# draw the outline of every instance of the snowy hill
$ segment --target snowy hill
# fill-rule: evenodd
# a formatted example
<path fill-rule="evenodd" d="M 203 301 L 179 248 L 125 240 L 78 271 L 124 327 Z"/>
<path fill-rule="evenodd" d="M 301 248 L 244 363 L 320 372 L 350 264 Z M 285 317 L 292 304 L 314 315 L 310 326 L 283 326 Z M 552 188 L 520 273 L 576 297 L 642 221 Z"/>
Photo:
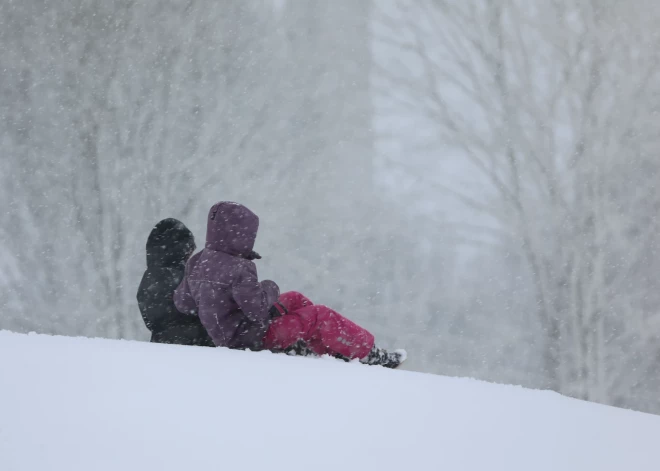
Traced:
<path fill-rule="evenodd" d="M 24 335 L 0 331 L 0 469 L 4 471 L 151 470 L 286 470 L 498 470 L 552 471 L 660 470 L 660 417 L 573 400 L 548 392 L 372 367 L 326 359 L 293 358 L 280 355 L 107 340 Z"/>

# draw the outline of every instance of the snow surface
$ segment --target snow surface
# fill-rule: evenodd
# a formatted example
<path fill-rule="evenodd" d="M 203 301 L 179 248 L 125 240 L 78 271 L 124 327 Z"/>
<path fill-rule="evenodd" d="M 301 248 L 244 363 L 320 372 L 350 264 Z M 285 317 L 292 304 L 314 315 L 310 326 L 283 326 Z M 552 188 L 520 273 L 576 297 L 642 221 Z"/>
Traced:
<path fill-rule="evenodd" d="M 569 399 L 554 393 L 404 371 L 396 371 L 333 360 L 287 357 L 282 355 L 121 341 L 29 335 L 0 332 L 0 471 L 183 470 L 273 471 L 313 470 L 461 470 L 552 471 L 660 470 L 660 417 Z"/>

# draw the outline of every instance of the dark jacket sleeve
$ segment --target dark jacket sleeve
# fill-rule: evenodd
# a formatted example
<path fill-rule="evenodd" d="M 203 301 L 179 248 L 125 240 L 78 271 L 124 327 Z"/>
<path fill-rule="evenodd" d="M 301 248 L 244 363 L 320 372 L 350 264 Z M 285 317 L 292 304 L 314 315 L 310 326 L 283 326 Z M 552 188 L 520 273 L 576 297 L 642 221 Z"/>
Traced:
<path fill-rule="evenodd" d="M 173 296 L 175 306 L 181 313 L 194 315 L 197 314 L 197 305 L 190 289 L 188 281 L 189 274 L 194 268 L 199 256 L 195 256 L 190 259 L 186 265 L 185 273 L 183 279 L 176 289 Z"/>
<path fill-rule="evenodd" d="M 151 341 L 159 343 L 205 346 L 214 347 L 213 343 L 198 317 L 183 314 L 175 307 L 172 294 L 179 281 L 183 276 L 183 269 L 176 271 L 165 268 L 155 268 L 151 267 L 145 272 L 137 294 L 138 305 L 145 324 L 152 334 Z"/>
<path fill-rule="evenodd" d="M 255 264 L 250 261 L 246 261 L 243 265 L 237 281 L 232 287 L 232 295 L 235 301 L 248 319 L 252 322 L 262 324 L 267 322 L 270 316 L 269 309 L 278 298 L 280 293 L 278 285 L 274 282 L 270 280 L 258 281 L 257 273 Z"/>
<path fill-rule="evenodd" d="M 152 333 L 163 329 L 172 319 L 177 314 L 171 300 L 173 286 L 172 277 L 164 270 L 159 268 L 153 269 L 147 269 L 143 277 L 137 293 L 138 306 L 146 326 Z"/>

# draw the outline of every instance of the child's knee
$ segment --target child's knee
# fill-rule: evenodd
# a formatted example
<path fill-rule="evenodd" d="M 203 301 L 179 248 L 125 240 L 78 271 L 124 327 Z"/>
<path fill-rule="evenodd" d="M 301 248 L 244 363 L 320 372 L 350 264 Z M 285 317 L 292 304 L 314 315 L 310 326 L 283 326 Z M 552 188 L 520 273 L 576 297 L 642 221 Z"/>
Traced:
<path fill-rule="evenodd" d="M 323 321 L 329 319 L 333 317 L 338 316 L 337 312 L 327 306 L 323 305 L 314 305 L 314 309 L 316 316 L 319 321 Z"/>
<path fill-rule="evenodd" d="M 279 300 L 288 310 L 295 310 L 304 307 L 314 305 L 311 301 L 301 293 L 294 291 L 290 291 L 284 293 L 280 295 Z"/>

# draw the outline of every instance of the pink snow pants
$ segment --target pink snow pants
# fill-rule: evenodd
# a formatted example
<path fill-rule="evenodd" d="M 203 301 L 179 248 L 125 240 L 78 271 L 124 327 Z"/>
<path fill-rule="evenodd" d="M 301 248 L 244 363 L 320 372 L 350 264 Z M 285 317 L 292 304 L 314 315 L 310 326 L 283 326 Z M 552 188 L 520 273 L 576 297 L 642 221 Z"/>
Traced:
<path fill-rule="evenodd" d="M 374 336 L 366 330 L 326 306 L 313 304 L 308 298 L 297 292 L 287 292 L 279 296 L 279 302 L 287 308 L 288 313 L 273 320 L 264 338 L 264 348 L 271 350 L 279 350 L 288 348 L 299 340 L 303 340 L 312 351 L 319 355 L 328 354 L 333 355 L 338 354 L 350 359 L 366 357 L 374 345 Z"/>

